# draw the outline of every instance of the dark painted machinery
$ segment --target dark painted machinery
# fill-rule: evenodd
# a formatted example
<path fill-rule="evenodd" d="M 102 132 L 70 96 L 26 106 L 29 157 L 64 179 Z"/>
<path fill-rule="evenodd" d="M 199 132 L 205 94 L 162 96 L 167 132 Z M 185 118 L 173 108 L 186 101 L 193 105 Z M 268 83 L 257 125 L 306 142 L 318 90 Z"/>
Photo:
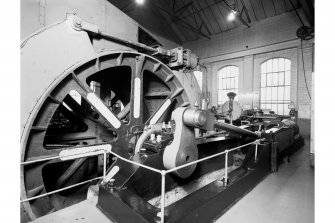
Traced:
<path fill-rule="evenodd" d="M 253 187 L 271 171 L 271 164 L 277 166 L 278 155 L 296 145 L 300 138 L 296 125 L 289 121 L 282 121 L 280 126 L 265 127 L 263 122 L 251 122 L 243 126 L 236 126 L 232 121 L 240 118 L 235 116 L 233 98 L 227 105 L 230 124 L 217 120 L 214 114 L 208 111 L 196 109 L 191 106 L 200 101 L 195 78 L 185 79 L 188 74 L 182 71 L 193 68 L 197 65 L 197 58 L 190 51 L 180 47 L 170 50 L 149 47 L 145 45 L 121 39 L 102 31 L 97 27 L 75 17 L 69 18 L 33 34 L 21 44 L 21 90 L 21 221 L 26 222 L 67 207 L 86 199 L 88 189 L 96 188 L 98 196 L 97 207 L 113 221 L 120 222 L 208 222 L 220 215 L 235 201 Z M 125 45 L 128 50 L 119 50 L 95 52 L 90 41 L 97 36 L 121 45 Z M 138 53 L 139 49 L 146 53 Z"/>

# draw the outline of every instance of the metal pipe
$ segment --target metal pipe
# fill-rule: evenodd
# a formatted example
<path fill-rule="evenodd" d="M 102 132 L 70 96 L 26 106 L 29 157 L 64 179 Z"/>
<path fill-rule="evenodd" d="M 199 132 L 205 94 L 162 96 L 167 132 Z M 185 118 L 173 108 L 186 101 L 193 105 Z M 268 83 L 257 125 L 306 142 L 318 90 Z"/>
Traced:
<path fill-rule="evenodd" d="M 49 195 L 63 191 L 71 188 L 85 184 L 95 180 L 101 179 L 103 177 L 97 177 L 86 181 L 75 184 L 67 187 L 56 190 L 43 194 L 33 197 L 25 199 L 20 201 L 20 203 L 33 200 Z"/>
<path fill-rule="evenodd" d="M 165 180 L 166 172 L 167 171 L 163 170 L 161 172 L 161 200 L 161 223 L 164 223 L 165 217 Z"/>
<path fill-rule="evenodd" d="M 238 127 L 230 124 L 218 122 L 216 121 L 214 125 L 214 127 L 225 130 L 231 132 L 241 135 L 245 135 L 254 137 L 259 138 L 259 135 L 257 133 L 244 129 Z"/>
<path fill-rule="evenodd" d="M 107 157 L 107 153 L 106 152 L 102 155 L 104 156 L 103 159 L 103 165 L 104 163 L 103 168 L 103 180 L 105 180 L 106 176 L 106 168 L 107 164 L 106 163 Z"/>
<path fill-rule="evenodd" d="M 258 142 L 256 142 L 255 145 L 255 163 L 257 160 L 258 146 Z"/>
<path fill-rule="evenodd" d="M 246 116 L 249 118 L 264 119 L 280 119 L 289 118 L 291 117 L 286 115 L 283 115 L 279 116 Z"/>
<path fill-rule="evenodd" d="M 227 187 L 228 181 L 228 151 L 225 156 L 225 180 L 224 181 L 225 187 Z"/>

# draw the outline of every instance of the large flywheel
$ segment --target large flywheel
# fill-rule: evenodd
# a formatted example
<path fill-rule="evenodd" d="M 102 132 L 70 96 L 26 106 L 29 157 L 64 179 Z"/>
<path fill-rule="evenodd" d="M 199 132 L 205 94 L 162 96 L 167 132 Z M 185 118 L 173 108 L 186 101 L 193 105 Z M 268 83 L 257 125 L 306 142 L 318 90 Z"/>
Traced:
<path fill-rule="evenodd" d="M 38 100 L 26 123 L 21 140 L 21 161 L 24 162 L 57 156 L 61 151 L 78 146 L 97 145 L 104 143 L 110 143 L 114 152 L 128 158 L 134 154 L 136 142 L 143 130 L 145 125 L 160 122 L 168 122 L 171 118 L 172 111 L 180 106 L 189 106 L 188 98 L 182 86 L 171 70 L 164 64 L 152 57 L 141 53 L 124 51 L 126 52 L 104 52 L 74 65 L 53 81 Z M 94 178 L 102 175 L 102 156 L 80 158 L 68 161 L 54 159 L 21 166 L 21 200 L 26 199 Z M 86 198 L 87 189 L 91 184 L 86 184 L 78 187 L 22 203 L 22 216 L 27 219 L 33 219 L 74 204 Z M 114 161 L 113 157 L 109 157 L 108 165 L 110 166 Z M 93 180 L 92 185 L 98 182 Z"/>

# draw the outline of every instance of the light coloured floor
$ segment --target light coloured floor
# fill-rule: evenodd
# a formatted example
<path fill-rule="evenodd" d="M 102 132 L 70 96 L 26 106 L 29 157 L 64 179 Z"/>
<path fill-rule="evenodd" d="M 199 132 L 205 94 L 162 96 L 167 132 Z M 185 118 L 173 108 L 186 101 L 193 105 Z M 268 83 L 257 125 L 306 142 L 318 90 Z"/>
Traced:
<path fill-rule="evenodd" d="M 305 140 L 306 145 L 293 155 L 290 163 L 281 165 L 278 172 L 270 175 L 259 184 L 216 221 L 216 223 L 242 223 L 246 222 L 251 223 L 307 223 L 314 222 L 314 169 L 309 167 L 309 141 Z M 97 209 L 96 204 L 97 200 L 95 198 L 78 203 L 70 207 L 40 218 L 34 221 L 34 223 L 74 223 L 88 223 L 92 222 L 107 223 L 111 223 L 111 221 Z"/>
<path fill-rule="evenodd" d="M 309 223 L 314 222 L 314 168 L 310 168 L 309 157 L 309 140 L 305 140 L 305 146 L 291 156 L 290 163 L 280 165 L 278 173 L 273 173 L 266 178 L 252 190 L 215 222 L 218 223 L 242 223 L 240 222 L 257 223 L 263 222 L 270 223 Z"/>

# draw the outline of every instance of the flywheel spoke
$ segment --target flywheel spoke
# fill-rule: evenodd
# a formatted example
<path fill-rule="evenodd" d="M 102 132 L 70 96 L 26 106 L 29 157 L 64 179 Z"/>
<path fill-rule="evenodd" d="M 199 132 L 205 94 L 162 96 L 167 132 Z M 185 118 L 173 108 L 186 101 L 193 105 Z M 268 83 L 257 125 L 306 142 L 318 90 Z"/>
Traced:
<path fill-rule="evenodd" d="M 145 60 L 145 56 L 141 55 L 135 58 L 135 69 L 132 70 L 131 87 L 130 108 L 130 125 L 135 126 L 133 125 L 138 125 L 142 126 L 143 124 L 143 71 Z"/>
<path fill-rule="evenodd" d="M 106 119 L 109 125 L 116 130 L 120 128 L 122 124 L 122 123 L 117 117 L 99 97 L 84 83 L 75 75 L 77 74 L 72 73 L 72 77 L 75 82 L 80 86 L 83 91 L 79 92 L 84 99 L 93 107 L 94 107 L 97 112 Z"/>

